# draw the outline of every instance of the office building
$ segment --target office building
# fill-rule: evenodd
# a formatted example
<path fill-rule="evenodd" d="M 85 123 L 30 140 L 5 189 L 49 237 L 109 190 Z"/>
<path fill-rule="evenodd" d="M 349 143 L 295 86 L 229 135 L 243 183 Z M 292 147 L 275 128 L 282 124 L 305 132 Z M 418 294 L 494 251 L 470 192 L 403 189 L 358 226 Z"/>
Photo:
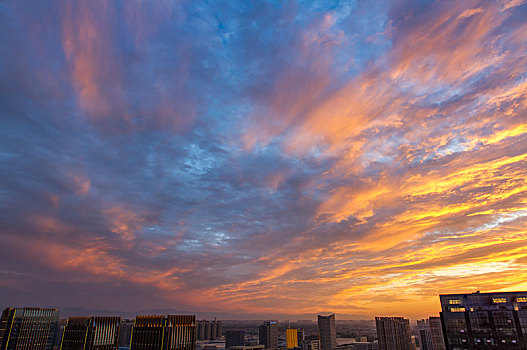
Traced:
<path fill-rule="evenodd" d="M 297 340 L 298 346 L 301 346 L 302 343 L 305 339 L 305 334 L 303 329 L 297 329 Z"/>
<path fill-rule="evenodd" d="M 413 350 L 414 348 L 411 336 L 409 320 L 402 317 L 375 317 L 379 348 L 381 350 Z"/>
<path fill-rule="evenodd" d="M 264 322 L 259 328 L 259 344 L 264 345 L 265 349 L 278 349 L 278 329 L 276 321 L 270 321 L 268 322 Z"/>
<path fill-rule="evenodd" d="M 121 320 L 120 317 L 73 317 L 69 318 L 65 327 L 61 344 L 61 350 L 115 350 L 118 346 L 119 329 Z"/>
<path fill-rule="evenodd" d="M 227 330 L 225 334 L 225 342 L 226 340 L 225 347 L 226 349 L 231 348 L 235 346 L 239 347 L 240 346 L 244 346 L 245 344 L 245 331 L 243 330 Z"/>
<path fill-rule="evenodd" d="M 124 319 L 125 320 L 121 320 L 119 331 L 118 341 L 119 347 L 129 347 L 130 345 L 132 330 L 134 324 L 134 320 Z"/>
<path fill-rule="evenodd" d="M 440 295 L 440 299 L 442 311 L 440 315 L 443 328 L 446 349 L 527 349 L 527 292 L 511 292 L 481 293 L 477 292 L 470 294 L 458 294 Z"/>
<path fill-rule="evenodd" d="M 336 332 L 335 315 L 333 314 L 329 316 L 324 316 L 318 315 L 318 325 L 320 345 L 320 350 L 331 350 L 337 348 L 336 336 Z"/>
<path fill-rule="evenodd" d="M 16 350 L 20 349 L 43 350 L 52 350 L 58 325 L 59 313 L 57 309 L 35 308 L 6 308 L 3 312 L 0 321 L 0 350 Z"/>
<path fill-rule="evenodd" d="M 290 329 L 286 329 L 286 348 L 288 349 L 292 349 L 297 348 L 299 344 L 298 341 L 298 333 L 297 329 L 293 329 L 289 328 Z"/>
<path fill-rule="evenodd" d="M 418 341 L 419 339 L 418 345 L 419 343 L 420 350 L 433 350 L 432 339 L 430 327 L 430 325 L 427 318 L 427 320 L 422 319 L 424 320 L 418 320 L 417 323 Z"/>
<path fill-rule="evenodd" d="M 195 350 L 196 336 L 196 323 L 194 315 L 173 315 L 163 316 L 155 315 L 153 316 L 137 316 L 133 326 L 130 345 L 130 350 Z"/>

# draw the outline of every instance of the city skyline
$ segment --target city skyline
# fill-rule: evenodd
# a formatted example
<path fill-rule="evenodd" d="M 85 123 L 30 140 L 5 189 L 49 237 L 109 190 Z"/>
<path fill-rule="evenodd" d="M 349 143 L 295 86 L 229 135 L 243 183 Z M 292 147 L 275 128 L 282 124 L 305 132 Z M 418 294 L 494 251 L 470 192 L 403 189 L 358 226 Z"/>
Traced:
<path fill-rule="evenodd" d="M 475 1 L 248 1 L 76 1 L 28 2 L 0 0 L 0 293 L 0 308 L 33 306 L 138 313 L 152 309 L 266 320 L 300 319 L 333 312 L 341 319 L 371 319 L 376 316 L 398 316 L 414 320 L 440 315 L 439 295 L 527 290 L 527 2 L 522 0 Z"/>

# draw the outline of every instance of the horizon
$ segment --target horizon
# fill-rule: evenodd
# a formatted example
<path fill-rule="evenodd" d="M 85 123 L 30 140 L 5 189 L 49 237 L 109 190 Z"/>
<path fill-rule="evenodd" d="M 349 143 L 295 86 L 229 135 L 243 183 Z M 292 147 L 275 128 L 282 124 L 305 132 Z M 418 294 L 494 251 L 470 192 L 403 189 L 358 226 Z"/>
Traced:
<path fill-rule="evenodd" d="M 0 0 L 0 256 L 0 301 L 4 306 L 49 305 L 59 308 L 98 310 L 194 310 L 195 314 L 271 315 L 315 315 L 320 310 L 367 319 L 383 314 L 418 319 L 440 314 L 439 294 L 527 290 L 527 1 L 517 0 L 447 2 L 424 0 L 360 2 L 355 0 L 305 1 L 77 1 L 61 0 L 35 3 Z"/>

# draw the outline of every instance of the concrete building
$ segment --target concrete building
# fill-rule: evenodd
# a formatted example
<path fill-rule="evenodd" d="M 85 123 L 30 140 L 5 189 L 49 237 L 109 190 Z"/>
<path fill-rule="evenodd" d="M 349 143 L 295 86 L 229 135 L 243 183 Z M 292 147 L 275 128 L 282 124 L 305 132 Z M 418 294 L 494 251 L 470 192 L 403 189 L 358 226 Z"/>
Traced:
<path fill-rule="evenodd" d="M 332 350 L 337 348 L 336 335 L 335 313 L 329 316 L 324 316 L 318 315 L 318 325 L 320 345 L 320 350 Z"/>
<path fill-rule="evenodd" d="M 306 340 L 301 344 L 302 350 L 320 350 L 320 341 L 318 340 Z"/>
<path fill-rule="evenodd" d="M 409 320 L 402 317 L 375 317 L 379 346 L 379 350 L 414 350 L 414 347 L 412 343 Z"/>
<path fill-rule="evenodd" d="M 470 294 L 456 294 L 440 295 L 440 299 L 442 311 L 440 314 L 446 348 L 450 350 L 457 349 L 527 349 L 527 292 L 509 292 L 481 293 L 477 292 Z"/>

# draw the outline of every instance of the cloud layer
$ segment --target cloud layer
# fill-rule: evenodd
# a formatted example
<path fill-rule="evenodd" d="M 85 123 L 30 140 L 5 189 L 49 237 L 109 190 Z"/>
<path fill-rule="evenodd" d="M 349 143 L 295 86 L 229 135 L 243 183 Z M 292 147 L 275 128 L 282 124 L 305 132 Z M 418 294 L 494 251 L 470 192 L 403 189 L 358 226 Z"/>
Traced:
<path fill-rule="evenodd" d="M 0 302 L 6 305 L 45 305 L 132 310 L 158 308 L 239 313 L 248 317 L 328 311 L 362 318 L 377 315 L 427 316 L 438 312 L 438 293 L 526 289 L 527 272 L 527 23 L 527 5 L 520 1 L 478 1 L 448 2 L 414 1 L 362 3 L 357 1 L 313 2 L 85 1 L 40 3 L 0 2 L 0 185 Z"/>

